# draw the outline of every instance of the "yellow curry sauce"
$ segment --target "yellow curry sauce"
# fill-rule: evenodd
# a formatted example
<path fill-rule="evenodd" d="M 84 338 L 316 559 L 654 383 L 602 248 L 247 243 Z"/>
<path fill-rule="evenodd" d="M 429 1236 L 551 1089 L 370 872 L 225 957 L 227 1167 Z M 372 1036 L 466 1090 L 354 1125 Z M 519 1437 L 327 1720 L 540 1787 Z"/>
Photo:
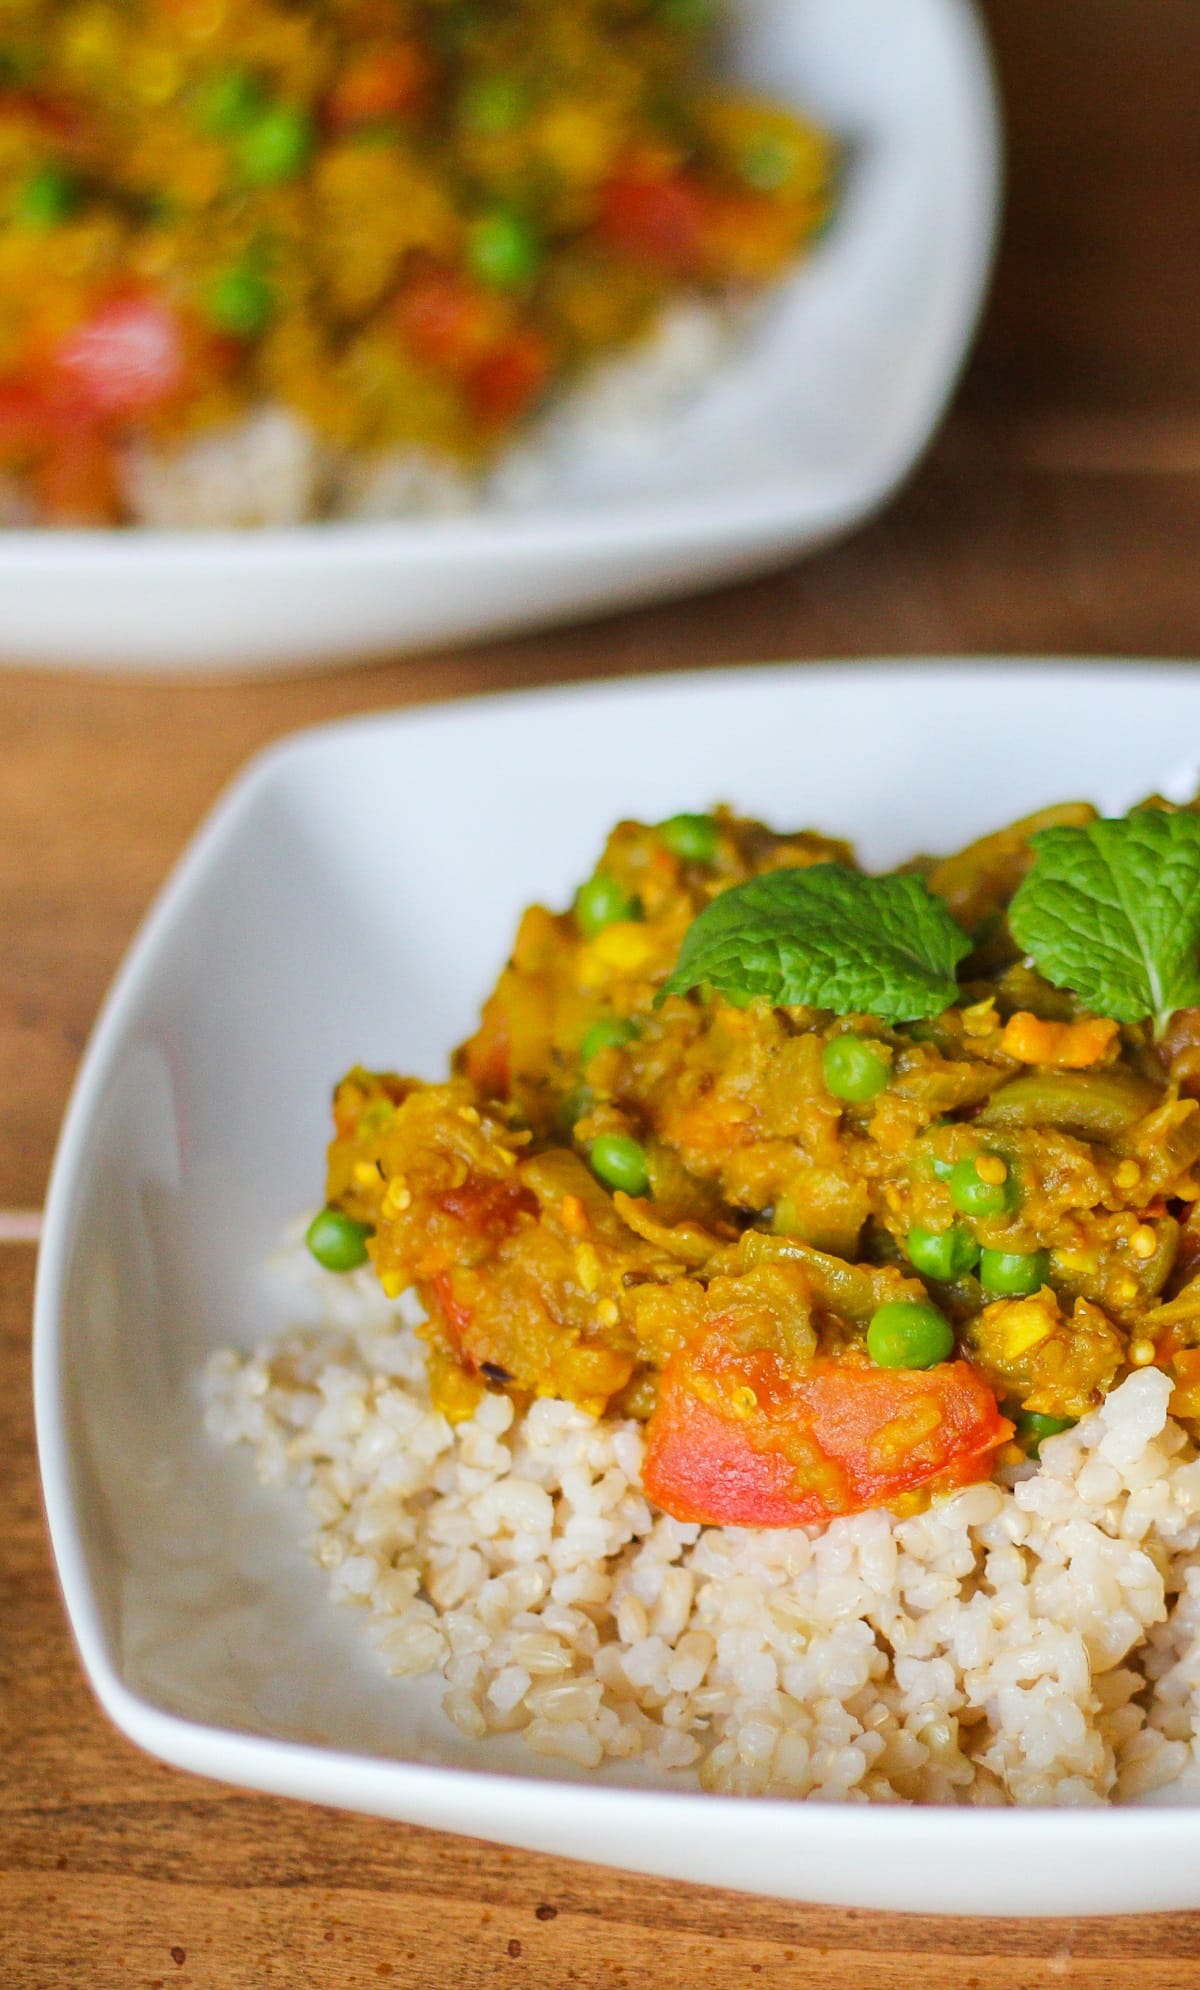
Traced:
<path fill-rule="evenodd" d="M 747 293 L 780 274 L 823 221 L 830 202 L 831 148 L 822 133 L 786 109 L 713 84 L 704 74 L 716 0 L 174 0 L 10 0 L 0 20 L 0 468 L 45 522 L 119 518 L 118 453 L 132 435 L 170 440 L 212 429 L 265 402 L 291 408 L 334 448 L 361 452 L 411 444 L 470 463 L 483 462 L 555 385 L 646 332 L 676 295 Z"/>
<path fill-rule="evenodd" d="M 952 1007 L 909 1024 L 753 1000 L 741 1007 L 705 989 L 657 1000 L 694 917 L 729 887 L 782 868 L 853 863 L 847 846 L 811 832 L 782 835 L 724 810 L 656 826 L 620 823 L 570 911 L 527 910 L 508 963 L 444 1085 L 354 1070 L 337 1087 L 327 1190 L 330 1213 L 394 1296 L 414 1284 L 425 1306 L 435 1402 L 454 1420 L 468 1414 L 486 1387 L 649 1419 L 648 1489 L 679 1517 L 785 1525 L 880 1503 L 904 1509 L 1022 1455 L 1094 1406 L 1133 1367 L 1159 1362 L 1176 1378 L 1175 1414 L 1200 1420 L 1200 1180 L 1200 1012 L 1180 1012 L 1156 1044 L 1146 1024 L 1117 1025 L 1038 975 L 1012 941 L 1004 911 L 1031 863 L 1029 835 L 1049 825 L 1088 825 L 1096 812 L 1073 803 L 988 837 L 958 855 L 913 866 L 973 941 Z M 887 1334 L 897 1320 L 926 1334 L 912 1365 Z"/>

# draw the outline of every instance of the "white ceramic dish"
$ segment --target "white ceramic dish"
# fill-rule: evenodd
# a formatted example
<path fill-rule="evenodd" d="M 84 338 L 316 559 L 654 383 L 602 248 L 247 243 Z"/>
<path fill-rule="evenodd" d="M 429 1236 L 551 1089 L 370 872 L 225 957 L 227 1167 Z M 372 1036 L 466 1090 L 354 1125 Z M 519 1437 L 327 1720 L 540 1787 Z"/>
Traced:
<path fill-rule="evenodd" d="M 355 1059 L 435 1074 L 472 1021 L 524 901 L 564 902 L 618 814 L 655 818 L 723 796 L 777 821 L 810 821 L 852 835 L 875 864 L 959 841 L 1050 799 L 1081 792 L 1114 809 L 1177 777 L 1200 736 L 1200 670 L 1151 667 L 963 665 L 768 669 L 509 698 L 347 723 L 297 737 L 259 758 L 220 805 L 161 897 L 108 999 L 78 1082 L 53 1172 L 39 1274 L 35 1337 L 37 1419 L 47 1509 L 68 1611 L 90 1679 L 109 1714 L 139 1744 L 175 1763 L 234 1782 L 642 1870 L 814 1900 L 936 1911 L 1047 1914 L 1200 1906 L 1200 1810 L 942 1811 L 727 1799 L 636 1783 L 628 1768 L 583 1776 L 493 1741 L 470 1743 L 441 1717 L 435 1684 L 397 1684 L 380 1675 L 353 1612 L 334 1606 L 302 1550 L 303 1516 L 281 1496 L 254 1487 L 246 1458 L 213 1447 L 204 1435 L 194 1379 L 212 1346 L 256 1341 L 267 1326 L 257 1270 L 286 1218 L 318 1196 L 330 1081 Z"/>
<path fill-rule="evenodd" d="M 210 672 L 287 670 L 498 633 L 662 596 L 758 569 L 831 538 L 878 506 L 908 472 L 940 417 L 974 326 L 990 260 L 998 191 L 997 116 L 984 42 L 969 0 L 736 0 L 735 67 L 758 84 L 808 105 L 848 142 L 852 161 L 837 226 L 772 302 L 751 336 L 698 399 L 644 438 L 596 433 L 582 464 L 524 510 L 486 510 L 451 520 L 314 526 L 249 533 L 0 532 L 0 661 L 86 668 Z"/>

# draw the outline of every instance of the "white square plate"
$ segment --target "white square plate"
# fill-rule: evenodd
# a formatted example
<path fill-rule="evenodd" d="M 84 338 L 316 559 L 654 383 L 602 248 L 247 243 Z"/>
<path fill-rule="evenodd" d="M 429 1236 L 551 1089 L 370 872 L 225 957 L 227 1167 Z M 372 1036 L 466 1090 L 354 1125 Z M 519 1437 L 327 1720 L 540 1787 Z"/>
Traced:
<path fill-rule="evenodd" d="M 975 323 L 990 261 L 999 180 L 997 114 L 985 47 L 970 0 L 735 0 L 731 66 L 754 84 L 812 109 L 848 147 L 845 198 L 828 236 L 771 299 L 755 327 L 703 392 L 645 436 L 592 425 L 583 455 L 523 508 L 487 508 L 453 519 L 311 526 L 253 532 L 0 531 L 0 661 L 163 671 L 287 670 L 498 633 L 679 592 L 761 568 L 830 539 L 880 504 L 908 472 L 941 415 Z"/>
<path fill-rule="evenodd" d="M 809 1899 L 907 1909 L 1048 1914 L 1200 1905 L 1200 1814 L 1193 1808 L 1054 1811 L 937 1810 L 730 1799 L 640 1780 L 624 1765 L 593 1776 L 534 1758 L 507 1741 L 469 1742 L 440 1715 L 438 1682 L 400 1683 L 383 1677 L 353 1612 L 333 1605 L 303 1550 L 303 1509 L 254 1485 L 246 1457 L 218 1450 L 205 1436 L 195 1378 L 214 1346 L 254 1343 L 268 1324 L 259 1270 L 286 1219 L 319 1197 L 330 1082 L 355 1060 L 435 1075 L 473 1020 L 526 901 L 565 902 L 620 814 L 655 819 L 723 797 L 782 824 L 813 823 L 854 838 L 872 865 L 955 844 L 1052 799 L 1079 793 L 1117 810 L 1153 787 L 1179 785 L 1200 736 L 1200 670 L 1147 666 L 961 664 L 775 668 L 511 697 L 345 723 L 295 737 L 258 758 L 222 802 L 161 896 L 110 995 L 77 1083 L 53 1174 L 39 1274 L 35 1335 L 38 1430 L 47 1509 L 69 1615 L 92 1683 L 109 1715 L 137 1742 L 174 1763 L 235 1782 L 637 1869 Z"/>

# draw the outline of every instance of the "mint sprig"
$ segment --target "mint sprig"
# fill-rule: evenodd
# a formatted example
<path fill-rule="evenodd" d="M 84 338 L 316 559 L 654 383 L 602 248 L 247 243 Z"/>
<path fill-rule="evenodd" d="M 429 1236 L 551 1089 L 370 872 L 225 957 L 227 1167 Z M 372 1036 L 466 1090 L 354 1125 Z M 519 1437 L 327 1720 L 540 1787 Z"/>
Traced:
<path fill-rule="evenodd" d="M 1083 827 L 1053 827 L 1031 837 L 1035 861 L 1009 907 L 1009 924 L 1015 940 L 1047 980 L 1074 991 L 1090 1009 L 1124 1024 L 1151 1018 L 1159 1035 L 1175 1010 L 1200 1004 L 1200 815 L 1148 807 L 1119 819 L 1101 819 Z"/>
<path fill-rule="evenodd" d="M 737 1003 L 762 997 L 778 1006 L 811 1006 L 845 1014 L 870 1013 L 889 1023 L 939 1015 L 957 997 L 956 964 L 970 952 L 972 944 L 941 901 L 914 875 L 868 876 L 834 862 L 770 872 L 723 892 L 697 916 L 685 936 L 677 964 L 661 993 L 683 995 L 704 983 Z"/>

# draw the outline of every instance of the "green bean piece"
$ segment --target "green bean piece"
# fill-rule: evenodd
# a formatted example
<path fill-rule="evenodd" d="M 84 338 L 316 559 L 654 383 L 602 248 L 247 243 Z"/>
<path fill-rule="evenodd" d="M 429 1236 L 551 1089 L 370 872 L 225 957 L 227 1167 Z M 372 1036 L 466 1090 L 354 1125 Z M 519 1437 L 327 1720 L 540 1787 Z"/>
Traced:
<path fill-rule="evenodd" d="M 898 1297 L 898 1279 L 894 1268 L 854 1264 L 792 1236 L 775 1236 L 753 1229 L 744 1234 L 738 1247 L 747 1270 L 759 1264 L 788 1263 L 800 1265 L 808 1276 L 814 1295 L 830 1310 L 865 1330 L 873 1314 L 884 1304 Z"/>
<path fill-rule="evenodd" d="M 1150 1081 L 1129 1070 L 1114 1068 L 1097 1071 L 1033 1073 L 1014 1079 L 996 1091 L 978 1115 L 976 1124 L 998 1128 L 1053 1127 L 1062 1132 L 1101 1142 L 1117 1138 L 1161 1101 L 1161 1091 Z"/>

